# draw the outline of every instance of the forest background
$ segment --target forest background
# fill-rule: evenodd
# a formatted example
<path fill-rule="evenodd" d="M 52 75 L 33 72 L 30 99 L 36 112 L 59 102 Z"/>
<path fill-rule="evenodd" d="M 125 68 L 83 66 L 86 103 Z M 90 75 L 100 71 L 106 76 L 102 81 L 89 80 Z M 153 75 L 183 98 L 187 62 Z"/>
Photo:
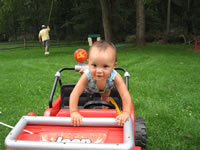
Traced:
<path fill-rule="evenodd" d="M 160 42 L 173 42 L 190 43 L 197 39 L 200 32 L 200 9 L 199 11 L 200 1 L 196 0 L 128 0 L 124 1 L 118 0 L 42 0 L 0 0 L 0 41 L 14 41 L 23 39 L 30 40 L 38 40 L 38 34 L 42 24 L 50 25 L 51 29 L 51 39 L 59 41 L 82 41 L 87 40 L 88 34 L 100 34 L 102 38 L 106 39 L 113 42 L 121 42 L 138 40 L 137 45 L 143 45 L 147 42 L 157 41 Z"/>

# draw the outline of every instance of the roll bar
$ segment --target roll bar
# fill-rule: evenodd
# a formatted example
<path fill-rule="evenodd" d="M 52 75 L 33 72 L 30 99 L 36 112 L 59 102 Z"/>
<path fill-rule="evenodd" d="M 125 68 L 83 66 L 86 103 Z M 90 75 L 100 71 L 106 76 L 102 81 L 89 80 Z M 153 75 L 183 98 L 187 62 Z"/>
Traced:
<path fill-rule="evenodd" d="M 61 88 L 62 84 L 61 77 L 61 72 L 65 71 L 66 70 L 71 70 L 78 71 L 84 66 L 86 66 L 86 64 L 81 63 L 77 65 L 74 66 L 76 67 L 65 67 L 61 68 L 57 71 L 55 75 L 55 79 L 53 85 L 49 99 L 49 108 L 52 108 L 52 103 L 55 92 L 57 85 L 58 81 Z M 124 72 L 124 77 L 125 83 L 127 87 L 128 89 L 129 87 L 129 79 L 130 75 L 128 71 L 125 68 L 121 67 L 115 67 L 115 70 L 120 70 Z"/>

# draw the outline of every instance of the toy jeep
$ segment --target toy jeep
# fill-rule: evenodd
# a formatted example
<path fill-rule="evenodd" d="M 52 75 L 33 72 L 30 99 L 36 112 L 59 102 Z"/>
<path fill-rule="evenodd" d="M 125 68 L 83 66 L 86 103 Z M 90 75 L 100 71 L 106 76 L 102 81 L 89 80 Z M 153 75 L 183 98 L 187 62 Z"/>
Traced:
<path fill-rule="evenodd" d="M 113 88 L 110 95 L 115 102 L 110 102 L 100 101 L 100 94 L 88 94 L 83 92 L 80 97 L 78 105 L 79 111 L 83 118 L 81 126 L 77 127 L 72 126 L 69 109 L 69 100 L 70 94 L 76 83 L 62 83 L 61 72 L 69 70 L 74 70 L 78 71 L 83 65 L 77 65 L 74 67 L 65 67 L 58 70 L 55 75 L 55 79 L 53 85 L 49 100 L 49 107 L 45 111 L 43 116 L 37 116 L 33 113 L 29 113 L 27 116 L 23 116 L 6 138 L 5 143 L 7 150 L 142 150 L 146 149 L 146 128 L 143 118 L 135 118 L 133 104 L 131 107 L 131 114 L 129 119 L 125 123 L 123 127 L 119 126 L 115 120 L 115 118 L 122 109 L 122 104 L 121 99 L 117 90 Z M 120 67 L 116 67 L 115 70 L 124 72 L 124 78 L 126 86 L 128 87 L 129 75 L 126 69 Z M 55 91 L 58 85 L 61 92 L 59 97 L 53 101 Z M 106 106 L 110 109 L 102 109 L 102 106 Z M 31 132 L 31 134 L 24 131 L 25 129 Z"/>

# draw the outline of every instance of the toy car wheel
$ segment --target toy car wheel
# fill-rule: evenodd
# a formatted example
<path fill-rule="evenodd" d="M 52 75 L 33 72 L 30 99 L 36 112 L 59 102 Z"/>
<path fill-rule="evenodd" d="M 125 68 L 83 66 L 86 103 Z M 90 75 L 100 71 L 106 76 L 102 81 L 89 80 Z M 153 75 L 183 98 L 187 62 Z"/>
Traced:
<path fill-rule="evenodd" d="M 135 144 L 136 146 L 140 146 L 142 149 L 143 150 L 147 149 L 146 148 L 147 139 L 146 128 L 144 118 L 140 117 L 136 118 L 135 119 Z"/>

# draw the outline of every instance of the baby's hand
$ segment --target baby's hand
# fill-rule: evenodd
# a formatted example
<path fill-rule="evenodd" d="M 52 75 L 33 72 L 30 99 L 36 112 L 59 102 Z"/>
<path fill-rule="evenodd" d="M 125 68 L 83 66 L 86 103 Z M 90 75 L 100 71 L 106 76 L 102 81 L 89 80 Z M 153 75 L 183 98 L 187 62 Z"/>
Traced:
<path fill-rule="evenodd" d="M 90 68 L 87 66 L 85 66 L 81 68 L 79 72 L 80 72 L 81 76 L 87 68 Z"/>
<path fill-rule="evenodd" d="M 73 126 L 80 126 L 80 125 L 82 121 L 82 117 L 79 112 L 73 112 L 69 115 L 71 115 L 71 121 Z"/>
<path fill-rule="evenodd" d="M 128 118 L 129 117 L 129 113 L 127 112 L 122 112 L 121 114 L 116 117 L 116 122 L 117 120 L 118 125 L 123 126 L 125 122 Z"/>

